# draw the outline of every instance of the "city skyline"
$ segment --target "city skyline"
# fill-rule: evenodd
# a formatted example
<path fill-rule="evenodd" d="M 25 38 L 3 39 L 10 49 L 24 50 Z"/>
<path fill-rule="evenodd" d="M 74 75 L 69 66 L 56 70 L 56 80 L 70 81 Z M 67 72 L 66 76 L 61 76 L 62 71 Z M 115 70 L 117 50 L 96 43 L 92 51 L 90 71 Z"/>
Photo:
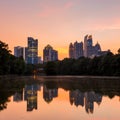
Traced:
<path fill-rule="evenodd" d="M 28 37 L 27 40 L 27 44 L 28 42 L 27 46 L 14 46 L 14 56 L 19 57 L 23 57 L 23 59 L 24 59 L 26 63 L 32 64 L 36 64 L 42 61 L 44 62 L 53 61 L 59 60 L 58 57 L 59 59 L 58 51 L 54 49 L 53 48 L 50 44 L 49 46 L 49 44 L 44 47 L 43 51 L 43 55 L 42 57 L 38 55 L 38 39 L 34 39 L 33 37 Z M 102 51 L 101 48 L 100 44 L 97 42 L 94 46 L 94 42 L 92 36 L 93 35 L 88 35 L 88 34 L 84 36 L 84 43 L 82 40 L 81 42 L 75 41 L 74 43 L 70 43 L 69 46 L 68 55 L 69 53 L 69 58 L 76 59 L 80 59 L 78 58 L 85 56 L 83 57 L 94 58 L 95 56 L 99 56 L 107 54 L 110 50 L 109 49 L 105 51 Z M 44 57 L 43 58 L 43 59 L 40 58 Z"/>
<path fill-rule="evenodd" d="M 105 0 L 107 1 L 100 0 L 102 1 L 94 0 L 90 1 L 84 0 L 63 0 L 59 1 L 54 0 L 50 1 L 46 0 L 28 0 L 24 1 L 24 0 L 19 1 L 13 0 L 3 0 L 5 1 L 0 1 L 0 8 L 1 20 L 0 39 L 9 45 L 9 49 L 12 50 L 12 54 L 14 51 L 14 46 L 18 45 L 20 46 L 24 46 L 27 44 L 26 40 L 27 36 L 33 36 L 33 37 L 38 39 L 39 41 L 39 52 L 39 56 L 43 56 L 43 55 L 42 51 L 47 44 L 50 44 L 58 51 L 59 55 L 59 59 L 62 59 L 69 56 L 68 51 L 69 47 L 69 43 L 74 42 L 75 40 L 79 41 L 83 41 L 84 37 L 84 35 L 88 34 L 92 34 L 94 37 L 95 44 L 97 41 L 101 44 L 103 50 L 110 49 L 113 53 L 117 53 L 118 48 L 119 50 L 120 40 L 119 34 L 120 32 L 120 16 L 118 11 L 120 10 L 120 1 L 118 0 Z"/>

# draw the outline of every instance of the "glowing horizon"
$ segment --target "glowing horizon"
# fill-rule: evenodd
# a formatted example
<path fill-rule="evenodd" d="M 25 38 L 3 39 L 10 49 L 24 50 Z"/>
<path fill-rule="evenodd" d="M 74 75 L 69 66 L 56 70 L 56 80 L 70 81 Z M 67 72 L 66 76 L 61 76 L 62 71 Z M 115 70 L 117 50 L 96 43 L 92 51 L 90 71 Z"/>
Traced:
<path fill-rule="evenodd" d="M 93 41 L 94 45 L 97 41 L 100 43 L 102 50 L 106 50 L 110 49 L 113 53 L 117 53 L 117 51 L 120 47 L 120 16 L 118 11 L 120 11 L 120 1 L 118 0 L 108 0 L 104 1 L 94 0 L 90 1 L 86 0 L 60 0 L 62 1 L 56 0 L 50 0 L 52 1 L 46 0 L 22 0 L 18 1 L 14 0 L 3 0 L 5 1 L 0 1 L 1 26 L 0 33 L 0 40 L 8 44 L 10 49 L 13 53 L 13 48 L 16 46 L 23 46 L 23 47 L 27 46 L 27 37 L 31 36 L 39 41 L 39 52 L 38 52 L 41 57 L 43 57 L 43 50 L 46 45 L 49 44 L 55 49 L 58 50 L 59 55 L 59 59 L 64 59 L 62 58 L 68 57 L 68 50 L 69 44 L 75 42 L 76 40 L 80 42 L 84 40 L 84 36 L 87 34 L 92 34 L 93 38 Z"/>

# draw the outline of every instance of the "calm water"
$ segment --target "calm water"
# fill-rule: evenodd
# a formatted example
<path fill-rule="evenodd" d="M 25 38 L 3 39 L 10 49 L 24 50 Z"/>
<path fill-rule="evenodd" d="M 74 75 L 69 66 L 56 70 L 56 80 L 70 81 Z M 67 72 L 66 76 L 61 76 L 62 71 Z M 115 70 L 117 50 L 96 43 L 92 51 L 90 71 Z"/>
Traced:
<path fill-rule="evenodd" d="M 38 77 L 34 78 L 30 77 L 1 77 L 0 80 L 0 120 L 120 120 L 120 78 L 111 78 L 105 77 L 107 78 L 95 77 L 72 77 L 69 76 L 65 77 Z"/>

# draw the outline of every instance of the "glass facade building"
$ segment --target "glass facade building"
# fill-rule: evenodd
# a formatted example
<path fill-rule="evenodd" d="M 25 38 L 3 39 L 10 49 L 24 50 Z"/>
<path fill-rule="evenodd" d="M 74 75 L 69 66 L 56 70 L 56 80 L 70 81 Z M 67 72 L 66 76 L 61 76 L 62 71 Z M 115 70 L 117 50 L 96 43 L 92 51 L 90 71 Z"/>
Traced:
<path fill-rule="evenodd" d="M 69 48 L 69 58 L 72 58 L 77 59 L 81 57 L 83 57 L 83 42 L 80 42 L 80 43 L 76 41 L 76 42 L 73 43 L 75 44 L 70 43 Z"/>
<path fill-rule="evenodd" d="M 27 57 L 27 63 L 30 64 L 38 64 L 38 40 L 36 39 L 31 38 L 33 37 L 28 37 L 28 44 Z"/>
<path fill-rule="evenodd" d="M 46 62 L 50 61 L 54 61 L 58 60 L 58 51 L 55 50 L 51 47 L 53 46 L 48 45 L 44 48 L 43 53 L 43 61 Z"/>
<path fill-rule="evenodd" d="M 23 57 L 24 53 L 23 51 L 23 47 L 17 46 L 15 47 L 14 48 L 14 56 L 19 57 Z"/>

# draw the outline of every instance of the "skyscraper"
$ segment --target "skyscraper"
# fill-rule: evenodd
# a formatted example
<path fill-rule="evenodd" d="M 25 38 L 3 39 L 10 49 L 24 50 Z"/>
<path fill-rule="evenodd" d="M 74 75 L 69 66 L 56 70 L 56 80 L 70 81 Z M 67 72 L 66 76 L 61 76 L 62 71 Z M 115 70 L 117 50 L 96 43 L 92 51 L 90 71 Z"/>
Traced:
<path fill-rule="evenodd" d="M 84 38 L 84 56 L 87 57 L 87 40 L 88 36 L 87 34 Z"/>
<path fill-rule="evenodd" d="M 23 57 L 24 53 L 23 51 L 23 47 L 19 46 L 15 46 L 17 47 L 14 47 L 14 56 L 19 57 Z"/>
<path fill-rule="evenodd" d="M 77 40 L 74 44 L 74 58 L 77 59 L 83 56 L 83 42 L 78 43 Z"/>
<path fill-rule="evenodd" d="M 84 55 L 85 57 L 89 57 L 98 56 L 99 52 L 101 52 L 101 48 L 99 44 L 98 43 L 94 46 L 93 47 L 93 42 L 92 35 L 86 35 L 84 38 Z"/>
<path fill-rule="evenodd" d="M 73 43 L 75 44 L 70 43 L 69 48 L 69 58 L 72 58 L 77 59 L 83 56 L 83 42 L 78 43 L 77 41 L 75 42 Z"/>
<path fill-rule="evenodd" d="M 94 47 L 94 52 L 95 56 L 100 56 L 101 54 L 101 47 L 99 43 L 98 44 L 98 41 Z"/>
<path fill-rule="evenodd" d="M 28 50 L 28 47 L 24 47 L 23 50 L 23 57 L 26 63 L 27 63 Z"/>
<path fill-rule="evenodd" d="M 74 45 L 71 43 L 70 42 L 69 49 L 69 58 L 74 58 Z"/>
<path fill-rule="evenodd" d="M 58 60 L 58 51 L 55 50 L 51 47 L 53 46 L 48 45 L 44 48 L 43 53 L 43 61 L 46 62 L 50 61 L 54 61 Z"/>
<path fill-rule="evenodd" d="M 16 46 L 18 47 L 14 47 L 14 56 L 18 57 L 22 57 L 27 64 L 27 58 L 28 52 L 28 48 L 26 47 Z"/>
<path fill-rule="evenodd" d="M 33 37 L 28 37 L 28 46 L 27 59 L 27 63 L 30 64 L 37 64 L 38 62 L 38 40 L 36 39 L 31 38 Z"/>
<path fill-rule="evenodd" d="M 94 49 L 93 44 L 92 35 L 89 35 L 87 41 L 87 57 L 91 57 L 94 53 Z"/>

